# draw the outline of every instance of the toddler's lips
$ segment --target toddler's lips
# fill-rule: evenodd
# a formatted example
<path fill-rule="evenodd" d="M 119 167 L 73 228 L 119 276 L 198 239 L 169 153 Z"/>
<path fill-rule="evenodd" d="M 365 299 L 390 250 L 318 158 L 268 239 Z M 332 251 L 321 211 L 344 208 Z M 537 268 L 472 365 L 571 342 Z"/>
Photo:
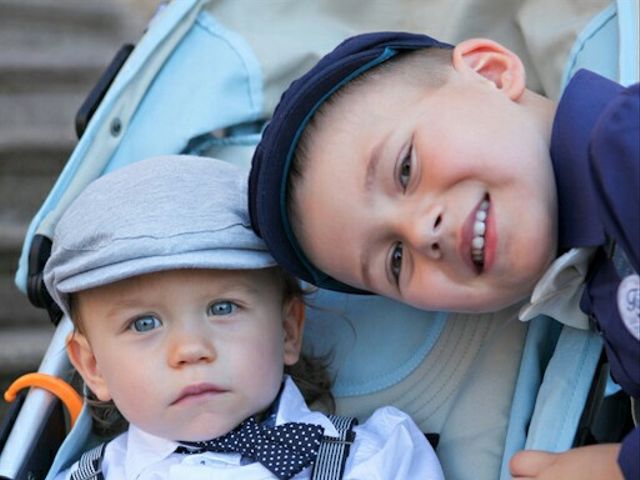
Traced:
<path fill-rule="evenodd" d="M 211 383 L 200 383 L 198 384 L 190 385 L 182 390 L 179 395 L 170 405 L 174 405 L 191 399 L 203 398 L 210 395 L 215 395 L 227 392 L 228 390 Z"/>

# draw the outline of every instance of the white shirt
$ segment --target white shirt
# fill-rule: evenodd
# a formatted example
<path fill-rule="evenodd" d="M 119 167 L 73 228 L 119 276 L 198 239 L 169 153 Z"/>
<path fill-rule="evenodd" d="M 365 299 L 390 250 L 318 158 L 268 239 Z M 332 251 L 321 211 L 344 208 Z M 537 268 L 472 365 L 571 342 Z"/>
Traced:
<path fill-rule="evenodd" d="M 209 452 L 187 455 L 174 453 L 178 443 L 151 435 L 131 425 L 127 431 L 108 443 L 103 462 L 104 479 L 133 480 L 175 480 L 179 479 L 198 480 L 220 480 L 233 479 L 270 480 L 277 478 L 259 463 L 241 465 L 241 455 Z M 440 480 L 444 478 L 438 459 L 423 434 L 408 415 L 393 407 L 384 407 L 375 411 L 365 424 L 355 426 L 356 437 L 346 464 L 343 480 L 408 479 Z M 287 378 L 280 399 L 275 425 L 291 422 L 303 422 L 324 426 L 325 435 L 337 436 L 337 431 L 329 419 L 322 413 L 309 410 L 298 388 L 291 379 Z M 57 475 L 55 480 L 68 480 L 77 466 L 77 461 L 71 468 Z M 296 480 L 310 479 L 312 467 L 308 467 L 292 478 Z"/>
<path fill-rule="evenodd" d="M 529 321 L 542 313 L 568 326 L 580 329 L 589 329 L 588 317 L 580 310 L 580 303 L 584 287 L 584 283 L 588 270 L 589 264 L 595 252 L 595 248 L 574 248 L 557 258 L 546 271 L 536 285 L 529 301 L 522 308 L 519 313 L 519 319 L 523 321 Z"/>

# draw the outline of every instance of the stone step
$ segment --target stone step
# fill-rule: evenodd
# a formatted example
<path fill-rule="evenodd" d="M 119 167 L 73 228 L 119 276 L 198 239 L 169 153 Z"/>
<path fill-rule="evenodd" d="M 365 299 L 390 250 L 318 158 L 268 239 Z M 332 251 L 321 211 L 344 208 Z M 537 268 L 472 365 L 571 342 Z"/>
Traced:
<path fill-rule="evenodd" d="M 20 327 L 37 325 L 45 325 L 49 323 L 48 316 L 45 311 L 32 306 L 25 295 L 19 291 L 15 283 L 15 275 L 17 270 L 19 257 L 26 234 L 28 224 L 0 218 L 0 306 L 0 337 L 4 336 L 4 327 Z"/>
<path fill-rule="evenodd" d="M 58 174 L 77 142 L 69 120 L 62 121 L 58 124 L 48 124 L 36 125 L 30 124 L 5 126 L 0 133 L 0 175 Z M 61 154 L 66 156 L 60 159 Z"/>
<path fill-rule="evenodd" d="M 24 161 L 26 166 L 21 171 L 11 172 L 6 167 L 12 165 L 3 165 L 5 171 L 0 174 L 0 225 L 0 248 L 5 251 L 18 252 L 22 242 L 16 243 L 17 238 L 26 231 L 26 227 L 43 203 L 57 178 L 59 172 L 66 161 L 69 151 L 65 145 L 57 146 L 55 151 L 51 150 L 41 153 L 36 150 L 30 151 L 28 155 L 19 153 L 15 158 Z M 38 158 L 39 161 L 29 162 L 30 158 Z"/>
<path fill-rule="evenodd" d="M 58 62 L 54 65 L 48 65 L 42 62 L 36 63 L 36 59 L 30 58 L 29 63 L 25 62 L 21 63 L 10 62 L 0 56 L 0 91 L 5 93 L 38 92 L 46 92 L 53 94 L 62 91 L 82 92 L 93 86 L 115 54 L 119 47 L 111 49 L 98 57 L 93 57 L 84 63 L 70 62 L 66 63 Z"/>
<path fill-rule="evenodd" d="M 28 298 L 21 292 L 17 288 L 14 283 L 14 276 L 17 265 L 16 258 L 4 259 L 0 257 L 0 263 L 10 263 L 10 269 L 4 274 L 0 276 L 0 299 L 3 303 L 3 307 L 0 311 L 0 339 L 4 338 L 6 329 L 13 328 L 11 329 L 30 328 L 48 326 L 50 322 L 48 315 L 46 311 L 35 307 L 30 304 Z M 0 358 L 3 354 L 2 349 L 4 348 L 0 343 Z M 2 364 L 0 359 L 0 368 L 2 368 Z"/>
<path fill-rule="evenodd" d="M 147 0 L 0 0 L 0 129 L 0 378 L 6 379 L 37 367 L 53 332 L 47 313 L 30 305 L 27 297 L 16 288 L 14 280 L 18 260 L 28 225 L 49 192 L 75 145 L 74 116 L 84 99 L 122 44 L 138 42 L 151 10 Z"/>
<path fill-rule="evenodd" d="M 39 364 L 51 340 L 55 327 L 52 325 L 47 327 L 39 326 L 3 328 L 0 338 L 0 373 L 4 373 L 28 368 L 35 369 Z"/>
<path fill-rule="evenodd" d="M 80 85 L 93 84 L 123 42 L 136 43 L 142 32 L 144 22 L 140 16 L 131 15 L 131 7 L 120 1 L 49 0 L 0 0 L 0 45 L 11 47 L 0 49 L 0 91 L 15 92 L 26 90 L 44 90 L 48 92 Z"/>
<path fill-rule="evenodd" d="M 84 94 L 67 92 L 55 94 L 37 93 L 6 95 L 0 95 L 0 109 L 10 115 L 0 115 L 0 223 L 17 222 L 23 224 L 28 223 L 42 203 L 65 164 L 77 141 L 73 127 L 75 112 L 84 99 Z M 5 236 L 0 231 L 0 237 Z"/>
<path fill-rule="evenodd" d="M 72 78 L 74 73 L 79 71 L 96 69 L 112 57 L 120 44 L 126 40 L 114 35 L 107 43 L 102 39 L 91 37 L 84 39 L 73 38 L 68 41 L 69 45 L 53 39 L 50 44 L 39 46 L 30 46 L 26 47 L 21 44 L 19 39 L 2 39 L 13 46 L 11 50 L 5 49 L 0 52 L 0 68 L 9 72 L 18 72 L 22 70 L 26 71 L 43 72 L 56 78 Z M 0 40 L 4 36 L 0 34 Z M 67 69 L 72 71 L 66 73 Z"/>
<path fill-rule="evenodd" d="M 37 145 L 43 142 L 45 145 L 60 141 L 71 142 L 75 141 L 74 121 L 76 113 L 92 86 L 85 86 L 81 92 L 36 92 L 9 94 L 0 94 L 0 156 L 4 149 L 30 148 L 31 141 Z"/>
<path fill-rule="evenodd" d="M 14 257 L 19 254 L 27 229 L 27 223 L 23 223 L 0 218 L 0 259 L 3 256 L 7 256 Z"/>
<path fill-rule="evenodd" d="M 9 39 L 26 40 L 26 42 L 18 42 L 26 46 L 44 45 L 48 47 L 52 45 L 51 39 L 67 38 L 70 44 L 85 37 L 94 39 L 119 37 L 124 33 L 129 33 L 140 27 L 140 20 L 136 14 L 136 9 L 122 1 L 82 0 L 20 0 L 1 0 L 0 5 L 0 16 L 3 26 L 0 39 Z"/>

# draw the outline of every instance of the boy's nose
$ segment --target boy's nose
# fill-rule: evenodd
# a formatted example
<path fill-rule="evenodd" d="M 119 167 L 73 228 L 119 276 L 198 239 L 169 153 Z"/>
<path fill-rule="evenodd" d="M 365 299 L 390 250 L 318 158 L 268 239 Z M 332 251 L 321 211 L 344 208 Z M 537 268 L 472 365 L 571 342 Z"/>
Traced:
<path fill-rule="evenodd" d="M 415 250 L 422 253 L 435 260 L 442 258 L 442 242 L 443 210 L 439 207 L 433 207 L 427 209 L 421 213 L 415 215 L 408 231 L 406 240 L 411 246 Z"/>
<path fill-rule="evenodd" d="M 170 364 L 175 367 L 179 367 L 191 364 L 204 363 L 212 363 L 217 357 L 216 351 L 210 338 L 200 332 L 183 332 L 174 338 L 170 346 L 169 359 Z"/>

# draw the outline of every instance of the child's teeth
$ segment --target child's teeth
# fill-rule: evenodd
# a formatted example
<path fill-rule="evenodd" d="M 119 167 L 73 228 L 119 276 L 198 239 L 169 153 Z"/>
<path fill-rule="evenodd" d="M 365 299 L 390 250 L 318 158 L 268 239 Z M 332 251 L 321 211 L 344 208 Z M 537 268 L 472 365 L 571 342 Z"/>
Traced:
<path fill-rule="evenodd" d="M 474 236 L 472 240 L 471 248 L 471 253 L 473 261 L 479 264 L 483 264 L 484 260 L 484 248 L 485 242 L 484 235 L 486 231 L 486 227 L 487 211 L 490 205 L 488 200 L 484 200 L 476 213 L 476 218 L 473 227 L 473 232 Z"/>
<path fill-rule="evenodd" d="M 475 249 L 479 250 L 483 248 L 485 242 L 483 237 L 479 236 L 475 237 L 474 237 L 472 241 L 472 247 Z"/>

